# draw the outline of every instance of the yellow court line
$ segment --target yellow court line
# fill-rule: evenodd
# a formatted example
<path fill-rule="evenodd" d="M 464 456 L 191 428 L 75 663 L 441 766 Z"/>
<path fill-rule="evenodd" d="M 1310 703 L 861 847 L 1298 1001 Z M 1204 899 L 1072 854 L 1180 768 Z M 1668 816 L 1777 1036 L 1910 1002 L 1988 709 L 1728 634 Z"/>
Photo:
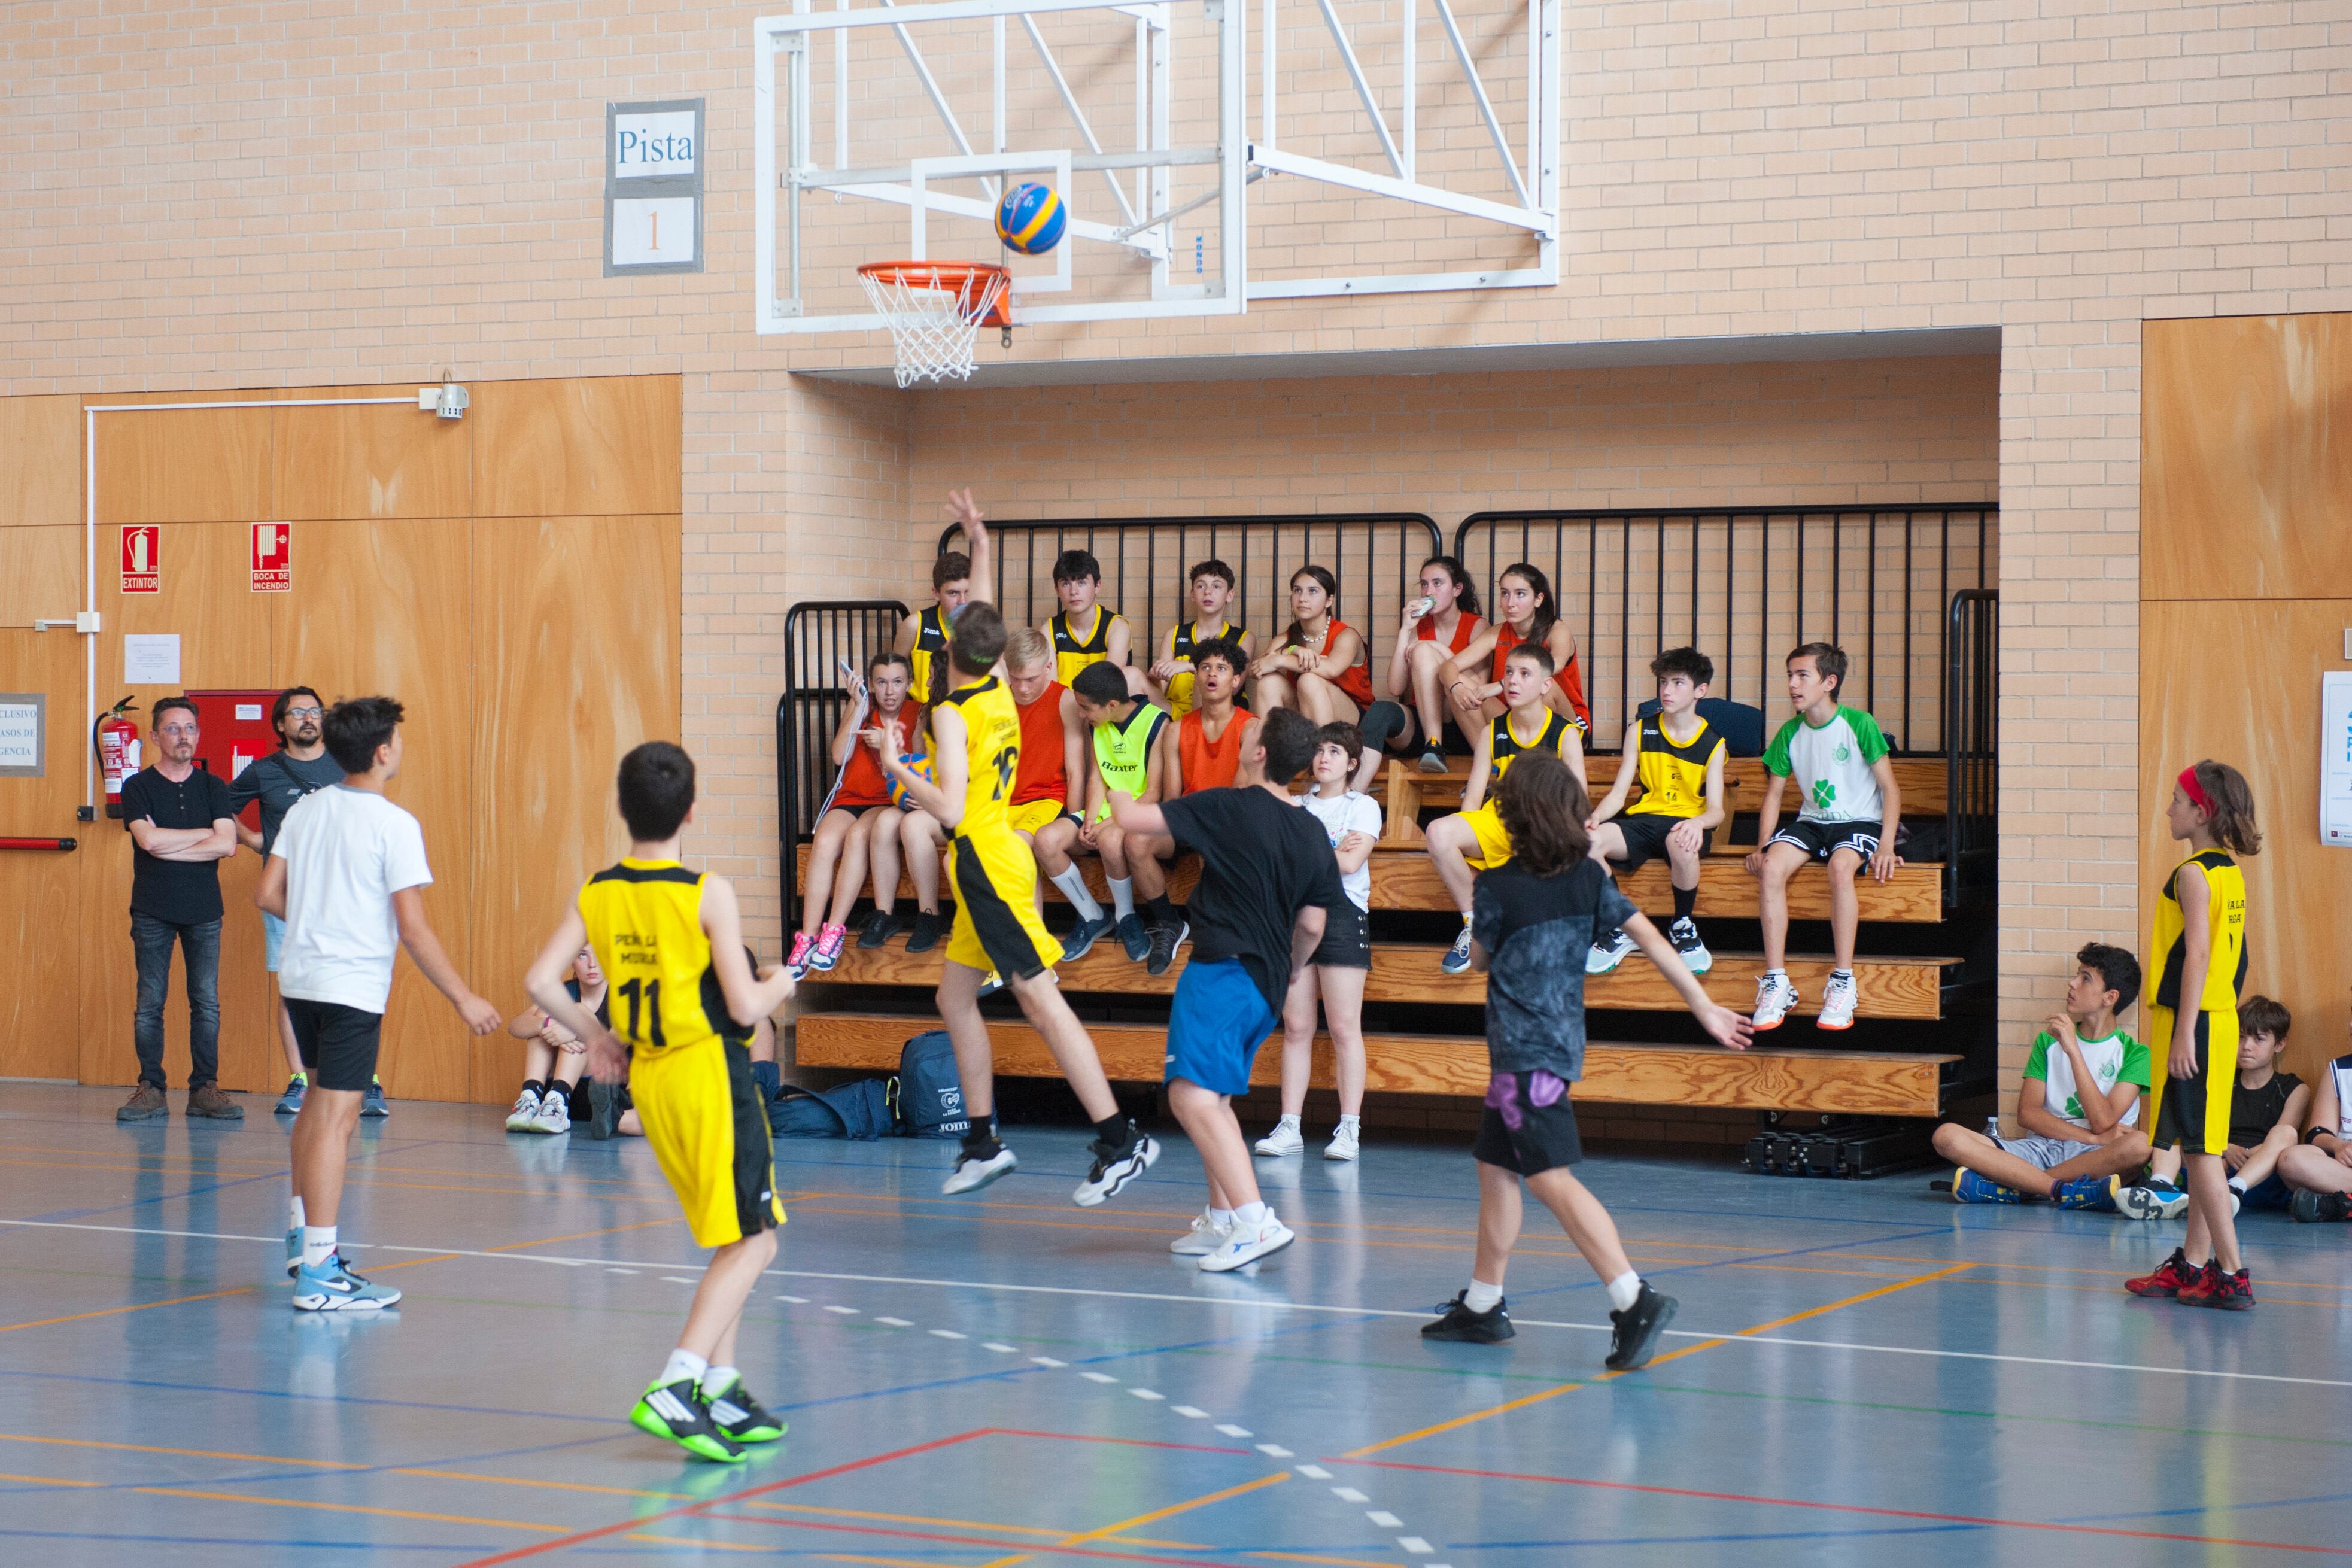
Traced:
<path fill-rule="evenodd" d="M 93 1488 L 105 1486 L 109 1483 L 62 1478 L 34 1476 L 0 1472 L 0 1481 L 18 1482 L 43 1485 L 79 1488 Z"/>
<path fill-rule="evenodd" d="M 876 1565 L 879 1568 L 939 1568 L 938 1563 L 876 1556 L 837 1553 L 822 1556 L 819 1561 Z"/>
<path fill-rule="evenodd" d="M 1946 1279 L 1975 1267 L 1974 1263 L 1964 1263 L 1899 1281 L 1739 1331 L 1735 1334 L 1703 1341 L 1653 1358 L 1646 1365 L 1654 1367 L 1727 1342 L 1732 1339 L 1756 1335 L 1921 1285 Z M 1433 1425 L 1349 1452 L 1340 1457 L 1356 1459 L 1560 1396 L 1588 1384 L 1569 1384 Z M 1607 1372 L 1590 1381 L 1598 1384 L 1627 1375 L 1624 1372 Z"/>
<path fill-rule="evenodd" d="M 148 1310 L 249 1293 L 254 1287 L 241 1286 L 233 1289 L 172 1299 L 92 1310 L 48 1319 L 0 1326 L 0 1333 L 110 1316 L 120 1315 Z"/>
<path fill-rule="evenodd" d="M 930 1525 L 1048 1537 L 1057 1541 L 1069 1532 L 1059 1529 L 928 1516 L 919 1516 L 810 1505 L 782 1503 L 753 1498 L 741 1505 L 768 1510 L 852 1519 L 870 1521 Z M 1205 1551 L 1211 1548 L 1196 1543 L 1137 1539 L 1131 1539 L 1130 1544 L 1178 1550 Z"/>
<path fill-rule="evenodd" d="M 1286 1470 L 1197 1498 L 1185 1500 L 1091 1531 L 1066 1535 L 1055 1545 L 1067 1547 L 1102 1540 L 1158 1521 L 1234 1498 L 1290 1479 L 1289 1472 Z M 1030 1553 L 1017 1553 L 982 1564 L 978 1568 L 1013 1568 L 1030 1560 Z"/>
<path fill-rule="evenodd" d="M 246 1463 L 262 1463 L 336 1470 L 373 1469 L 376 1467 L 360 1463 L 268 1456 L 66 1437 L 0 1433 L 0 1441 L 16 1441 L 37 1444 L 220 1459 Z"/>
<path fill-rule="evenodd" d="M 230 1494 L 166 1487 L 141 1487 L 129 1489 L 141 1494 L 306 1510 L 358 1513 L 368 1515 L 524 1531 L 560 1535 L 572 1533 L 575 1527 L 394 1509 L 373 1506 Z"/>
<path fill-rule="evenodd" d="M 1244 1557 L 1272 1559 L 1288 1562 L 1331 1565 L 1335 1568 L 1395 1568 L 1392 1563 L 1300 1553 L 1268 1551 L 1239 1552 Z"/>

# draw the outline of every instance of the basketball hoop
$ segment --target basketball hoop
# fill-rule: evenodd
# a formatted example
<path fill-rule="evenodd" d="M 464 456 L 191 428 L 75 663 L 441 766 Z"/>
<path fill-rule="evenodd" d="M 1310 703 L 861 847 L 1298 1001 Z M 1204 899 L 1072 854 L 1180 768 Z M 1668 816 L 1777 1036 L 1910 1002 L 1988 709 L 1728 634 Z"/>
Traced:
<path fill-rule="evenodd" d="M 896 378 L 902 389 L 919 377 L 936 382 L 968 378 L 973 371 L 976 331 L 985 324 L 1011 331 L 1008 300 L 1010 275 L 1003 267 L 984 263 L 898 261 L 866 264 L 857 268 L 861 282 L 875 310 L 884 318 L 893 333 L 897 350 Z"/>

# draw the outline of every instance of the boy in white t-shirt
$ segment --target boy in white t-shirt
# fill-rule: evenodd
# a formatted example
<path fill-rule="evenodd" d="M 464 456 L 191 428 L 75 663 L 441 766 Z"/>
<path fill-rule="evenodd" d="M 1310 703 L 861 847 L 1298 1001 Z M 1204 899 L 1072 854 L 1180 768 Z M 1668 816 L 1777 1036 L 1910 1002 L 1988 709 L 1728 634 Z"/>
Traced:
<path fill-rule="evenodd" d="M 349 1139 L 373 1079 L 397 948 L 405 946 L 420 971 L 449 999 L 474 1035 L 488 1035 L 501 1026 L 498 1010 L 466 986 L 425 920 L 421 889 L 433 880 L 417 820 L 385 798 L 385 787 L 401 768 L 403 705 L 389 697 L 349 699 L 330 708 L 322 723 L 326 750 L 345 771 L 344 781 L 305 796 L 289 810 L 270 851 L 254 900 L 259 908 L 285 921 L 279 985 L 310 1086 L 291 1131 L 293 1192 L 288 1243 L 288 1273 L 295 1279 L 293 1304 L 298 1310 L 375 1310 L 396 1304 L 402 1292 L 372 1283 L 345 1268 L 337 1249 L 337 1219 Z"/>
<path fill-rule="evenodd" d="M 1360 1151 L 1360 1110 L 1367 1071 L 1360 1013 L 1370 962 L 1368 919 L 1370 884 L 1369 858 L 1383 828 L 1382 811 L 1371 796 L 1349 787 L 1364 743 L 1359 726 L 1335 721 L 1316 731 L 1310 789 L 1301 805 L 1322 824 L 1336 858 L 1349 908 L 1329 911 L 1319 944 L 1289 984 L 1283 1007 L 1282 1116 L 1274 1130 L 1254 1146 L 1260 1156 L 1286 1156 L 1304 1151 L 1300 1123 L 1309 1079 L 1318 999 L 1333 1043 L 1341 1115 L 1323 1157 L 1333 1162 L 1354 1161 Z"/>
<path fill-rule="evenodd" d="M 2020 1087 L 2017 1112 L 2023 1137 L 1990 1136 L 1950 1122 L 1936 1129 L 1934 1149 L 1958 1166 L 1951 1189 L 1957 1202 L 2020 1204 L 2030 1195 L 2072 1208 L 2113 1210 L 2110 1178 L 2139 1168 L 2148 1158 L 2149 1140 L 2139 1127 L 2140 1103 L 2149 1083 L 2148 1048 L 2122 1030 L 2116 1019 L 2137 996 L 2142 976 L 2136 958 L 2122 949 L 2095 942 L 2080 949 L 2063 1014 L 2052 1015 L 2033 1044 Z"/>

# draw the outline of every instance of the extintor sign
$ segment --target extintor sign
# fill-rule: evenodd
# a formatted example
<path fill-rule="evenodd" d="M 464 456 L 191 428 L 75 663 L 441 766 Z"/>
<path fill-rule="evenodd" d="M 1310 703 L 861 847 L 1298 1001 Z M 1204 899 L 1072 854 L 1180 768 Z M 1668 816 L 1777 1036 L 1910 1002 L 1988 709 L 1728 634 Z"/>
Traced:
<path fill-rule="evenodd" d="M 124 594 L 155 595 L 160 593 L 160 527 L 156 525 L 124 525 L 121 529 L 121 592 Z"/>
<path fill-rule="evenodd" d="M 284 522 L 257 522 L 252 525 L 251 553 L 251 590 L 256 593 L 290 592 L 290 524 Z"/>

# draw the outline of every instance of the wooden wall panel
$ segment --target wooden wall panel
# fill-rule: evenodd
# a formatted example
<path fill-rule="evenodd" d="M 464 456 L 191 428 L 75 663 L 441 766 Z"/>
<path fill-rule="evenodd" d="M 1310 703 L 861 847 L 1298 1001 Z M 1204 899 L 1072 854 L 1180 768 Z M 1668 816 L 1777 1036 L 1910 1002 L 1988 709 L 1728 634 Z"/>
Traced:
<path fill-rule="evenodd" d="M 0 398 L 0 527 L 32 527 L 80 522 L 81 517 L 81 398 L 70 395 Z"/>
<path fill-rule="evenodd" d="M 448 518 L 470 515 L 474 421 L 446 421 L 410 404 L 401 405 L 286 408 L 273 411 L 271 517 L 281 519 Z M 373 395 L 368 393 L 337 393 L 332 395 Z"/>
<path fill-rule="evenodd" d="M 486 383 L 474 384 L 467 423 L 475 426 L 474 501 L 476 516 L 521 518 L 629 514 L 668 515 L 681 510 L 682 382 L 673 375 Z"/>
<path fill-rule="evenodd" d="M 106 627 L 99 638 L 98 681 L 101 706 L 128 692 L 136 699 L 142 731 L 148 730 L 154 700 L 190 689 L 270 686 L 273 596 L 250 592 L 247 525 L 239 521 L 165 524 L 161 536 L 161 592 L 152 595 L 123 595 L 111 550 L 101 550 L 99 603 Z M 127 934 L 132 847 L 120 821 L 100 817 L 78 859 L 82 863 L 81 929 L 84 940 L 79 1071 L 84 1082 L 129 1085 L 138 1076 L 131 1034 L 136 973 Z M 224 896 L 229 906 L 222 933 L 223 1085 L 235 1089 L 263 1087 L 247 1075 L 257 1054 L 268 1018 L 257 914 L 249 908 L 251 879 L 259 870 L 251 856 L 242 854 L 222 867 Z M 126 685 L 123 637 L 130 634 L 177 634 L 182 638 L 181 680 L 164 685 Z M 185 1006 L 175 957 L 173 997 L 167 1015 L 167 1071 L 175 1089 L 185 1081 Z M 176 413 L 152 416 L 154 420 L 211 420 L 214 415 Z"/>
<path fill-rule="evenodd" d="M 13 529 L 0 542 L 0 626 L 28 627 L 35 618 L 69 618 L 83 606 L 83 528 L 76 525 Z M 68 627 L 42 635 L 79 644 L 77 637 Z M 74 689 L 74 710 L 79 711 L 82 684 L 78 678 Z"/>
<path fill-rule="evenodd" d="M 2265 839 L 2262 854 L 2244 863 L 2249 889 L 2250 988 L 2284 1002 L 2296 1016 L 2289 1043 L 2290 1067 L 2308 1078 L 2318 1062 L 2345 1050 L 2352 930 L 2352 851 L 2319 842 L 2319 702 L 2322 672 L 2345 668 L 2344 637 L 2352 621 L 2352 598 L 2328 600 L 2153 603 L 2143 605 L 2140 687 L 2142 852 L 2140 911 L 2141 946 L 2164 879 L 2184 852 L 2165 832 L 2161 816 L 2180 768 L 2207 756 L 2231 763 L 2248 775 Z"/>
<path fill-rule="evenodd" d="M 428 918 L 455 965 L 479 988 L 469 944 L 472 846 L 476 831 L 472 790 L 474 683 L 470 667 L 468 521 L 412 520 L 392 528 L 367 521 L 307 522 L 296 537 L 297 595 L 272 596 L 277 653 L 268 684 L 308 683 L 330 701 L 359 695 L 394 695 L 405 705 L 404 763 L 389 796 L 420 820 L 436 880 L 424 896 Z M 404 956 L 399 961 L 385 1023 L 380 1071 L 389 1093 L 403 1098 L 457 1100 L 466 1096 L 471 1037 L 446 1003 Z"/>
<path fill-rule="evenodd" d="M 2142 597 L 2150 600 L 2352 596 L 2352 314 L 2150 321 L 2143 331 Z"/>
<path fill-rule="evenodd" d="M 80 880 L 75 852 L 0 850 L 0 951 L 9 955 L 5 983 L 0 984 L 0 1077 L 75 1078 L 79 952 L 79 910 Z M 80 787 L 82 658 L 79 639 L 68 634 L 0 628 L 0 690 L 47 695 L 45 777 L 0 779 L 0 835 L 87 839 L 90 834 L 74 816 Z"/>
<path fill-rule="evenodd" d="M 272 412 L 263 407 L 142 414 L 119 413 L 98 416 L 98 515 L 100 525 L 140 522 L 247 522 L 269 518 Z M 94 398 L 108 405 L 184 400 L 188 395 Z"/>
<path fill-rule="evenodd" d="M 475 794 L 473 984 L 509 1015 L 527 1005 L 521 976 L 583 877 L 627 852 L 614 798 L 614 770 L 621 754 L 645 740 L 680 738 L 680 518 L 674 516 L 478 521 L 472 552 Z M 521 1045 L 502 1035 L 476 1047 L 471 1098 L 489 1104 L 509 1100 L 520 1076 Z"/>

